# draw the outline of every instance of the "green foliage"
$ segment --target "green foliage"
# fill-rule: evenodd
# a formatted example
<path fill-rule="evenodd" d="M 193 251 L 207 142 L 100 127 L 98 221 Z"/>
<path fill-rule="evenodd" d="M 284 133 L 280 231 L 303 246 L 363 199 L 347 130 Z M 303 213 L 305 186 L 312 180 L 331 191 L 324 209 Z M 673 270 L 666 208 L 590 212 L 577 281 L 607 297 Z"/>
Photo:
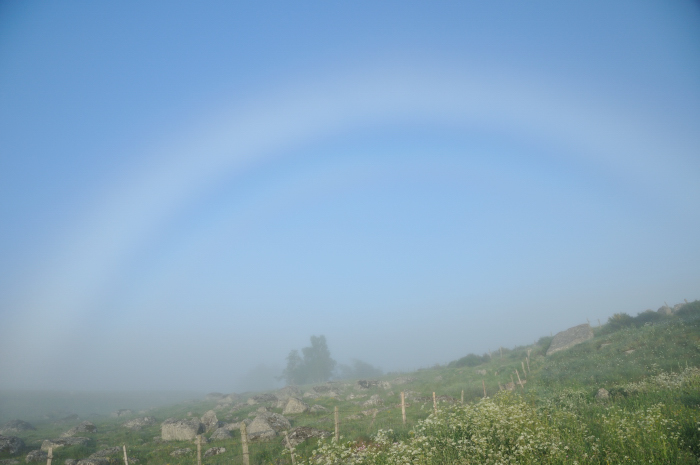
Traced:
<path fill-rule="evenodd" d="M 287 358 L 287 365 L 281 377 L 290 385 L 297 385 L 322 382 L 329 380 L 332 375 L 336 365 L 336 361 L 332 359 L 326 341 L 325 336 L 310 336 L 311 346 L 302 348 L 302 353 L 303 357 L 299 355 L 298 351 L 292 350 Z"/>
<path fill-rule="evenodd" d="M 474 367 L 482 364 L 488 361 L 490 358 L 487 353 L 481 356 L 471 353 L 455 361 L 449 363 L 447 367 Z"/>

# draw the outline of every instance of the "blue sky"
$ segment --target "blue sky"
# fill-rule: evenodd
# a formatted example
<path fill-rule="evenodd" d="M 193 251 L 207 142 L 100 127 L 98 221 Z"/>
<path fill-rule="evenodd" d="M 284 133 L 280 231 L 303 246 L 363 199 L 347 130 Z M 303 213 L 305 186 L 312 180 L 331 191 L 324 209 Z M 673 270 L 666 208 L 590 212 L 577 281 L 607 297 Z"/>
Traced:
<path fill-rule="evenodd" d="M 229 391 L 262 386 L 252 373 L 280 370 L 289 351 L 307 345 L 310 335 L 325 334 L 332 354 L 340 363 L 358 358 L 388 370 L 407 370 L 447 362 L 469 353 L 526 343 L 574 324 L 700 298 L 697 231 L 700 224 L 700 9 L 695 2 L 532 2 L 374 2 L 285 4 L 266 2 L 121 2 L 7 3 L 0 7 L 0 370 L 0 389 L 189 389 Z"/>

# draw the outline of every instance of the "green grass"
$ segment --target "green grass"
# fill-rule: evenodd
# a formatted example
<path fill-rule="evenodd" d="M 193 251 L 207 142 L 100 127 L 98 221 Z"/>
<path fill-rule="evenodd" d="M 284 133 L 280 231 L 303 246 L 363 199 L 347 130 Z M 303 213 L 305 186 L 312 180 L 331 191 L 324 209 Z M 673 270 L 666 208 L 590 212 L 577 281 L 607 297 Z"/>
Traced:
<path fill-rule="evenodd" d="M 355 463 L 437 464 L 450 463 L 601 463 L 697 463 L 700 451 L 700 372 L 693 367 L 700 367 L 700 303 L 694 302 L 672 317 L 646 313 L 634 317 L 614 316 L 608 324 L 594 329 L 594 339 L 548 357 L 544 355 L 552 338 L 545 337 L 533 345 L 505 349 L 481 356 L 467 356 L 451 364 L 400 374 L 415 379 L 405 384 L 359 391 L 350 381 L 344 384 L 340 398 L 320 397 L 303 401 L 327 407 L 327 412 L 289 415 L 292 426 L 308 426 L 332 432 L 334 428 L 334 407 L 339 407 L 341 443 L 324 439 L 320 448 L 315 440 L 302 443 L 295 450 L 297 462 L 331 465 L 333 457 L 352 457 Z M 123 418 L 96 417 L 91 420 L 99 427 L 87 446 L 59 448 L 54 453 L 54 465 L 62 465 L 67 458 L 81 459 L 103 448 L 126 444 L 130 455 L 141 464 L 190 465 L 196 460 L 196 445 L 190 441 L 160 443 L 153 438 L 160 435 L 160 423 L 167 418 L 199 417 L 217 405 L 213 400 L 173 404 L 148 411 L 159 423 L 135 432 L 120 426 L 138 414 Z M 271 441 L 250 443 L 251 465 L 292 463 L 281 436 Z M 227 448 L 224 454 L 203 459 L 204 464 L 243 464 L 240 434 L 235 430 L 231 439 L 203 444 L 202 451 L 215 446 Z M 19 434 L 28 445 L 23 454 L 39 447 L 43 439 L 56 437 L 75 424 L 54 424 L 47 421 L 36 425 L 38 430 Z M 250 417 L 259 406 L 246 404 L 217 410 L 219 420 L 230 422 Z M 360 405 L 375 394 L 384 401 L 376 415 L 361 413 L 374 408 Z M 400 391 L 409 391 L 406 426 L 401 421 Z M 433 413 L 432 393 L 457 400 L 440 402 L 438 414 Z M 177 458 L 169 456 L 174 449 L 189 447 L 193 453 Z M 594 398 L 599 388 L 606 388 L 612 396 L 606 402 Z M 511 394 L 498 391 L 513 379 L 517 387 Z M 529 354 L 530 373 L 523 373 L 522 366 Z M 518 387 L 516 369 L 526 384 Z M 399 374 L 382 377 L 391 383 Z M 484 384 L 489 398 L 482 400 Z M 120 456 L 111 458 L 115 465 L 121 460 Z M 282 409 L 267 408 L 280 414 Z M 465 404 L 459 403 L 463 391 Z"/>

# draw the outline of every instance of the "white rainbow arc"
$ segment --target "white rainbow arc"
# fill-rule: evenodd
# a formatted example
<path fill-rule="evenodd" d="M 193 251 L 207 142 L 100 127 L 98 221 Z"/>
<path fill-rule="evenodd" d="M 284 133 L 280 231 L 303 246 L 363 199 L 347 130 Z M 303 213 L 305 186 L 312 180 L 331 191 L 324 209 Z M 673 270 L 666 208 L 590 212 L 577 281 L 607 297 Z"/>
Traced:
<path fill-rule="evenodd" d="M 147 153 L 143 164 L 105 196 L 97 199 L 79 237 L 74 237 L 46 266 L 33 296 L 20 303 L 21 315 L 2 333 L 13 334 L 31 330 L 46 347 L 54 345 L 64 332 L 89 313 L 96 297 L 109 282 L 124 255 L 146 237 L 156 233 L 161 222 L 175 212 L 183 202 L 251 164 L 293 147 L 330 135 L 351 132 L 360 128 L 398 122 L 421 122 L 491 128 L 528 134 L 574 149 L 566 151 L 568 156 L 581 156 L 617 178 L 635 184 L 651 184 L 662 175 L 678 177 L 684 159 L 689 159 L 691 147 L 699 147 L 694 137 L 661 130 L 651 121 L 643 120 L 617 107 L 587 99 L 576 92 L 556 90 L 517 78 L 499 78 L 489 73 L 447 71 L 433 68 L 431 72 L 417 72 L 413 69 L 372 70 L 276 93 L 247 108 L 219 115 L 185 137 L 179 135 Z M 694 183 L 675 182 L 685 191 L 673 191 L 673 185 L 665 193 L 673 198 L 683 195 L 699 199 Z"/>

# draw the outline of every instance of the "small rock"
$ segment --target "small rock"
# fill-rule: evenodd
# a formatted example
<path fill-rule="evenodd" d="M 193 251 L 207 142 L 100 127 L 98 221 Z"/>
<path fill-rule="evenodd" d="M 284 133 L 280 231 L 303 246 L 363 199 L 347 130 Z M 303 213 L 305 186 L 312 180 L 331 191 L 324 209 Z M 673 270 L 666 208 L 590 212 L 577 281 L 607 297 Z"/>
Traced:
<path fill-rule="evenodd" d="M 600 388 L 597 392 L 595 396 L 596 399 L 601 400 L 606 400 L 610 398 L 610 392 L 603 388 Z"/>
<path fill-rule="evenodd" d="M 216 455 L 219 455 L 227 451 L 224 447 L 213 447 L 208 449 L 204 452 L 204 457 L 208 457 Z"/>
<path fill-rule="evenodd" d="M 186 455 L 192 452 L 192 448 L 180 448 L 173 450 L 170 454 L 170 456 L 175 457 L 179 457 L 185 455 Z"/>
<path fill-rule="evenodd" d="M 635 349 L 631 349 L 624 351 L 624 353 L 629 355 L 630 354 L 634 353 L 635 351 Z"/>
<path fill-rule="evenodd" d="M 59 438 L 48 440 L 44 440 L 41 446 L 41 450 L 46 451 L 50 448 L 56 449 L 56 448 L 64 446 L 81 445 L 86 445 L 90 442 L 89 438 L 81 437 L 67 437 L 63 438 Z"/>
<path fill-rule="evenodd" d="M 85 421 L 70 429 L 61 435 L 61 437 L 72 437 L 79 433 L 93 433 L 97 431 L 96 425 L 89 421 Z"/>
<path fill-rule="evenodd" d="M 232 436 L 230 432 L 227 428 L 223 427 L 221 427 L 216 430 L 212 434 L 209 439 L 212 440 L 221 440 L 230 439 Z"/>
<path fill-rule="evenodd" d="M 204 425 L 207 432 L 216 430 L 220 426 L 220 422 L 219 422 L 215 412 L 213 410 L 209 410 L 202 416 L 200 421 Z"/>
<path fill-rule="evenodd" d="M 42 450 L 34 450 L 27 454 L 26 459 L 25 459 L 27 463 L 38 462 L 46 462 L 48 457 L 48 453 Z"/>
<path fill-rule="evenodd" d="M 364 406 L 364 407 L 381 405 L 383 404 L 383 400 L 381 399 L 379 395 L 375 394 L 370 397 L 371 398 L 360 405 Z"/>
<path fill-rule="evenodd" d="M 0 435 L 0 452 L 8 453 L 12 455 L 16 454 L 26 446 L 23 440 L 17 437 L 13 436 L 6 436 Z"/>
<path fill-rule="evenodd" d="M 188 420 L 166 419 L 161 425 L 161 436 L 163 440 L 192 440 L 199 434 L 204 433 L 204 425 L 198 420 Z"/>
<path fill-rule="evenodd" d="M 64 465 L 77 465 L 77 462 L 79 462 L 75 459 L 69 458 L 64 461 Z"/>
<path fill-rule="evenodd" d="M 112 413 L 111 416 L 116 417 L 120 417 L 127 416 L 133 414 L 133 411 L 129 409 L 120 409 Z"/>
<path fill-rule="evenodd" d="M 35 430 L 35 427 L 29 423 L 21 420 L 15 419 L 17 420 L 12 420 L 4 424 L 0 427 L 0 435 L 5 435 L 9 433 L 17 433 L 30 430 Z"/>
<path fill-rule="evenodd" d="M 306 440 L 310 438 L 326 438 L 331 436 L 330 432 L 302 426 L 303 427 L 297 427 L 288 432 L 289 441 L 293 447 L 295 447 Z M 286 438 L 281 441 L 286 448 Z"/>
<path fill-rule="evenodd" d="M 310 412 L 315 413 L 323 412 L 327 412 L 329 410 L 322 405 L 316 404 L 311 407 L 310 408 Z"/>
<path fill-rule="evenodd" d="M 477 368 L 476 373 L 482 376 L 485 376 L 487 373 L 488 372 L 484 369 L 478 369 Z"/>
<path fill-rule="evenodd" d="M 139 430 L 144 427 L 154 425 L 156 421 L 155 417 L 149 416 L 145 417 L 129 420 L 122 425 L 126 428 L 134 430 Z"/>

